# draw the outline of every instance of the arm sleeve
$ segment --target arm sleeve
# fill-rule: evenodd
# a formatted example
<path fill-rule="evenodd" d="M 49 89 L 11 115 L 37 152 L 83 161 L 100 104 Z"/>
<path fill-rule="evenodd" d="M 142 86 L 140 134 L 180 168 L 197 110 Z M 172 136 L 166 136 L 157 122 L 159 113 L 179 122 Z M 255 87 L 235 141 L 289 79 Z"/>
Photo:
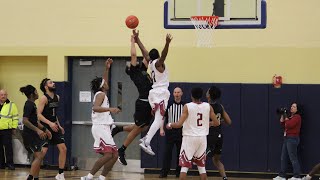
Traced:
<path fill-rule="evenodd" d="M 168 113 L 170 106 L 168 106 L 165 113 L 164 118 L 165 122 L 164 120 L 164 124 L 167 124 L 168 122 Z"/>

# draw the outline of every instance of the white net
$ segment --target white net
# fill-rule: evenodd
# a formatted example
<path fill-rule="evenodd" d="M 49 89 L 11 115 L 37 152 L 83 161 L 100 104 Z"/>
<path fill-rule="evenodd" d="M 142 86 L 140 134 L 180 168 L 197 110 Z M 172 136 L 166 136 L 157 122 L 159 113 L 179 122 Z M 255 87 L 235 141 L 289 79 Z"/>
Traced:
<path fill-rule="evenodd" d="M 214 30 L 218 24 L 219 17 L 217 16 L 192 16 L 190 19 L 194 26 L 196 31 L 197 39 L 197 46 L 200 47 L 206 47 L 210 48 L 213 47 L 213 38 Z"/>

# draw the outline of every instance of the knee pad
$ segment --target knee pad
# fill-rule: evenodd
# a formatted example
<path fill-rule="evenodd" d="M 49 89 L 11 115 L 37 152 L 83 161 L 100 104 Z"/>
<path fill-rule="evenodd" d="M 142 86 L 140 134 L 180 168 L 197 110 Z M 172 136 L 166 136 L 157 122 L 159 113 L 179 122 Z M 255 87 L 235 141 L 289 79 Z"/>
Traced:
<path fill-rule="evenodd" d="M 207 172 L 206 171 L 205 167 L 196 166 L 198 167 L 199 174 L 203 174 Z"/>
<path fill-rule="evenodd" d="M 185 167 L 181 167 L 181 171 L 179 172 L 186 173 L 187 173 L 189 168 Z"/>

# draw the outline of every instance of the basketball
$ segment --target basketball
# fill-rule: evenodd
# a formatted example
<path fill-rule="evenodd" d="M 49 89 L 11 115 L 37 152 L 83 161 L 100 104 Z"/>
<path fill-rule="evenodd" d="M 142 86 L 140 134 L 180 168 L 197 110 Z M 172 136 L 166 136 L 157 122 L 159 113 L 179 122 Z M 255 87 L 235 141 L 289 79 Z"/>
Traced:
<path fill-rule="evenodd" d="M 131 15 L 127 17 L 125 22 L 127 27 L 131 29 L 135 29 L 138 25 L 139 24 L 139 20 L 136 16 L 132 15 Z"/>

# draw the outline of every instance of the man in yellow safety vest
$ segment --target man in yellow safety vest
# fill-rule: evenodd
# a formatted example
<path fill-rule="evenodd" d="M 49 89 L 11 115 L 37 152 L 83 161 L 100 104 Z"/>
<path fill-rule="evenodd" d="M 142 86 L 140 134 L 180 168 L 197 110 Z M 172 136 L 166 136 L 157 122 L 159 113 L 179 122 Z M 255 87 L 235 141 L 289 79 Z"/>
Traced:
<path fill-rule="evenodd" d="M 13 161 L 13 157 L 12 138 L 12 134 L 15 134 L 15 129 L 17 128 L 18 124 L 19 117 L 18 116 L 18 110 L 16 104 L 10 101 L 7 97 L 7 92 L 1 88 L 0 93 L 0 169 L 5 169 L 6 164 L 9 170 L 13 170 L 15 169 Z M 5 154 L 7 155 L 4 155 L 4 148 L 5 150 Z"/>

